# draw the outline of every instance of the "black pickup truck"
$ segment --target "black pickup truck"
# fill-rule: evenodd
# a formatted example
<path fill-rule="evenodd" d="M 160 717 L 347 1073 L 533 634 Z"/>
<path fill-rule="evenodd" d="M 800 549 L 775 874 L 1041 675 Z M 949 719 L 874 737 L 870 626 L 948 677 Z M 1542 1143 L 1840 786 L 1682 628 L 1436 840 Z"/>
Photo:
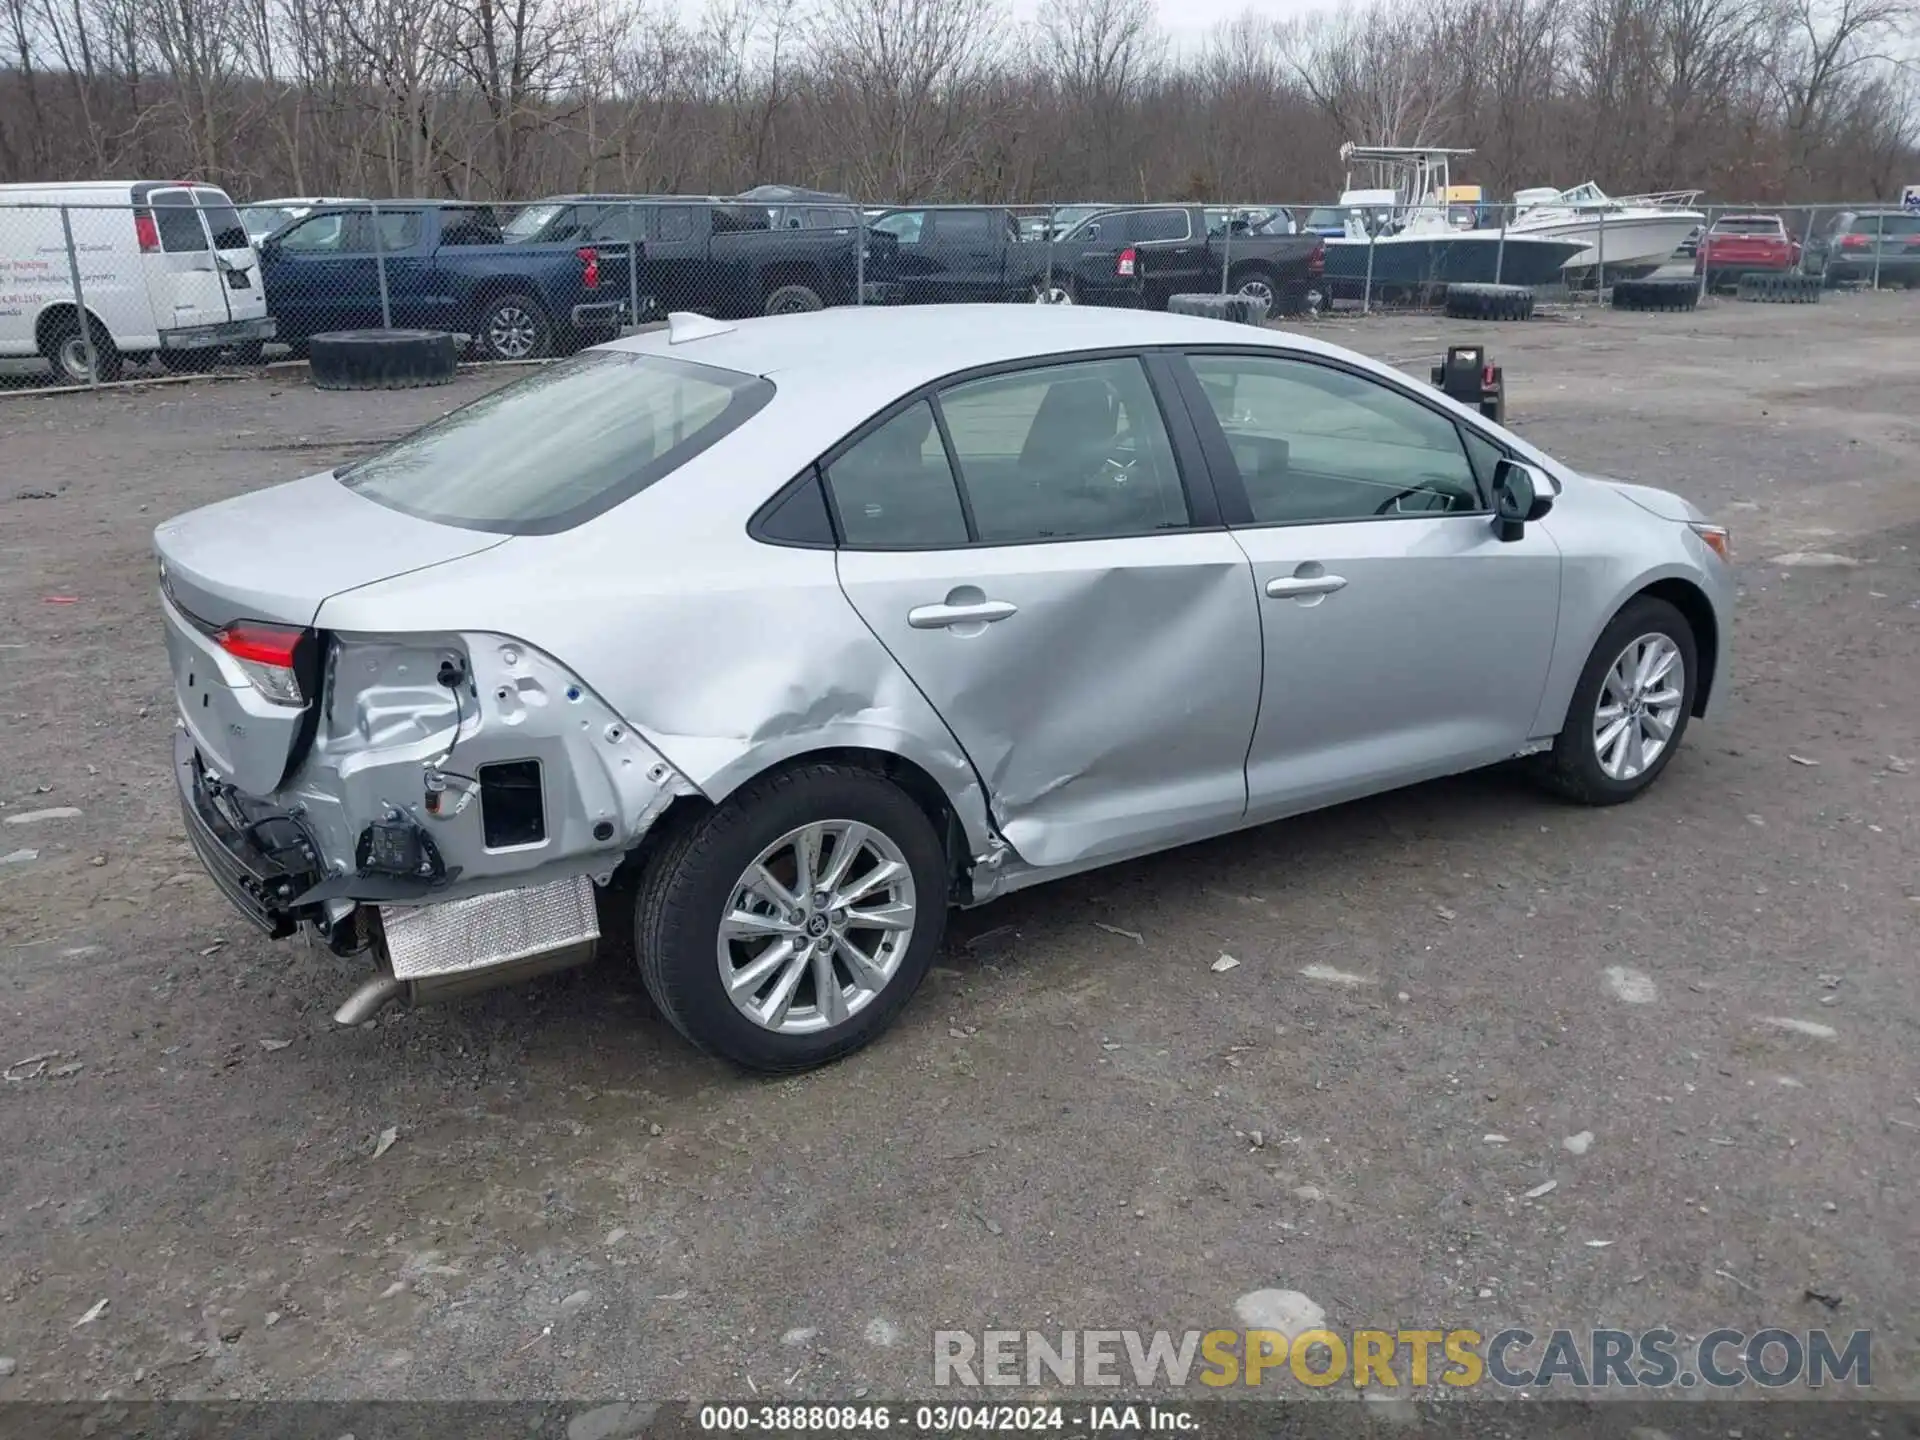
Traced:
<path fill-rule="evenodd" d="M 1165 206 L 1114 210 L 1088 217 L 1049 245 L 1031 246 L 1037 252 L 1052 251 L 1044 282 L 1050 300 L 1163 309 L 1174 293 L 1218 292 L 1224 289 L 1263 300 L 1269 316 L 1300 314 L 1316 306 L 1324 292 L 1324 246 L 1320 236 L 1261 234 L 1228 211 L 1198 206 Z"/>
<path fill-rule="evenodd" d="M 726 319 L 810 310 L 853 303 L 862 267 L 858 254 L 864 240 L 850 208 L 845 225 L 774 230 L 766 203 L 678 197 L 567 194 L 527 206 L 506 227 L 508 240 L 529 245 L 560 241 L 623 249 L 631 241 L 639 258 L 638 316 L 691 310 Z M 887 267 L 882 262 L 871 279 L 878 281 Z M 877 247 L 869 243 L 869 260 Z"/>
<path fill-rule="evenodd" d="M 1198 206 L 1165 206 L 1107 210 L 1085 217 L 1056 239 L 1023 238 L 1017 220 L 1004 208 L 977 206 L 893 210 L 871 221 L 873 233 L 891 236 L 899 247 L 891 261 L 906 303 L 1030 300 L 1046 303 L 1079 303 L 1161 309 L 1172 294 L 1228 289 L 1264 299 L 1269 315 L 1301 313 L 1319 296 L 1325 257 L 1319 237 L 1260 234 L 1237 213 Z"/>

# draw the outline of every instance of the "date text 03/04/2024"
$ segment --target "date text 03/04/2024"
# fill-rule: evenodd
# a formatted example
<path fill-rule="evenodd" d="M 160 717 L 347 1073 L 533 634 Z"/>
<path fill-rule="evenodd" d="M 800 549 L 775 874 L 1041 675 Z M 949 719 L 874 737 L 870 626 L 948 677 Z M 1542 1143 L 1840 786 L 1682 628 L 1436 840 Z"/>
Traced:
<path fill-rule="evenodd" d="M 910 1434 L 1061 1432 L 1070 1430 L 1091 1433 L 1197 1433 L 1200 1421 L 1191 1408 L 1156 1404 L 1027 1404 L 975 1404 L 781 1405 L 704 1405 L 698 1414 L 700 1430 L 709 1433 L 846 1433 L 900 1431 Z"/>

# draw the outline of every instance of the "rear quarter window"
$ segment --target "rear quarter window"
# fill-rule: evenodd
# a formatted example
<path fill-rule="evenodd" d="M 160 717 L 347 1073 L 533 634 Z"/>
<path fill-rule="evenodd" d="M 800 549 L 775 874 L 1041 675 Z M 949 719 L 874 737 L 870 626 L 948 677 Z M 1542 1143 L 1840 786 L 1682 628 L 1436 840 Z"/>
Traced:
<path fill-rule="evenodd" d="M 374 502 L 428 521 L 509 535 L 558 533 L 602 513 L 662 479 L 745 422 L 767 404 L 776 387 L 761 377 L 663 357 L 598 350 L 580 355 L 482 398 L 336 474 L 341 484 Z"/>

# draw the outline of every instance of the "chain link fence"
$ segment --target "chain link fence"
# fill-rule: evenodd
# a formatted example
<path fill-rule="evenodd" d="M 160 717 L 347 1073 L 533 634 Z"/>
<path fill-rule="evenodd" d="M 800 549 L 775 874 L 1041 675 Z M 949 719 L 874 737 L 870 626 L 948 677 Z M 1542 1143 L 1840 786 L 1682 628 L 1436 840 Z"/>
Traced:
<path fill-rule="evenodd" d="M 1795 207 L 1650 203 L 1491 205 L 1474 200 L 1424 206 L 1303 204 L 1255 199 L 1231 203 L 877 206 L 800 190 L 737 197 L 567 195 L 518 204 L 307 197 L 241 205 L 213 186 L 171 183 L 7 188 L 0 192 L 0 386 L 85 385 L 298 358 L 313 334 L 379 328 L 452 332 L 470 360 L 525 363 L 568 352 L 685 310 L 724 320 L 845 306 L 950 303 L 1071 304 L 1163 308 L 1174 293 L 1238 293 L 1257 298 L 1273 320 L 1429 306 L 1462 284 L 1526 286 L 1542 301 L 1593 302 L 1621 280 L 1652 276 L 1692 284 L 1697 301 L 1727 290 L 1749 272 L 1816 275 L 1827 285 L 1881 290 L 1920 282 L 1920 210 L 1870 203 Z"/>

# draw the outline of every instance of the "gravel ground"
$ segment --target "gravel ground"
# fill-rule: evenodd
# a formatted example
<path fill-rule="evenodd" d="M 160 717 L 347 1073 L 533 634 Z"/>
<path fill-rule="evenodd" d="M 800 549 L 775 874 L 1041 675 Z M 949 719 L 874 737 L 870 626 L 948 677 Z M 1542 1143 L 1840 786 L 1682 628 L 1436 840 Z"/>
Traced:
<path fill-rule="evenodd" d="M 1271 1286 L 1305 1292 L 1336 1326 L 1596 1326 L 1872 1328 L 1876 1390 L 1917 1396 L 1920 846 L 1920 482 L 1920 296 L 1849 295 L 1804 308 L 1720 303 L 1692 315 L 1580 313 L 1497 327 L 1413 318 L 1323 321 L 1315 331 L 1423 371 L 1447 341 L 1484 336 L 1509 371 L 1513 425 L 1578 466 L 1680 489 L 1732 525 L 1745 576 L 1731 699 L 1640 804 L 1607 811 L 1564 808 L 1499 773 L 1442 782 L 1061 883 L 955 918 L 946 954 L 898 1028 L 871 1050 L 823 1073 L 769 1084 L 692 1055 L 611 966 L 338 1031 L 327 1020 L 358 964 L 251 934 L 198 870 L 181 835 L 168 770 L 171 698 L 151 593 L 150 526 L 177 511 L 336 463 L 500 382 L 474 373 L 450 389 L 351 396 L 311 391 L 295 374 L 0 402 L 0 1063 L 0 1338 L 0 1399 L 924 1395 L 935 1328 L 1231 1327 L 1237 1296 Z"/>

